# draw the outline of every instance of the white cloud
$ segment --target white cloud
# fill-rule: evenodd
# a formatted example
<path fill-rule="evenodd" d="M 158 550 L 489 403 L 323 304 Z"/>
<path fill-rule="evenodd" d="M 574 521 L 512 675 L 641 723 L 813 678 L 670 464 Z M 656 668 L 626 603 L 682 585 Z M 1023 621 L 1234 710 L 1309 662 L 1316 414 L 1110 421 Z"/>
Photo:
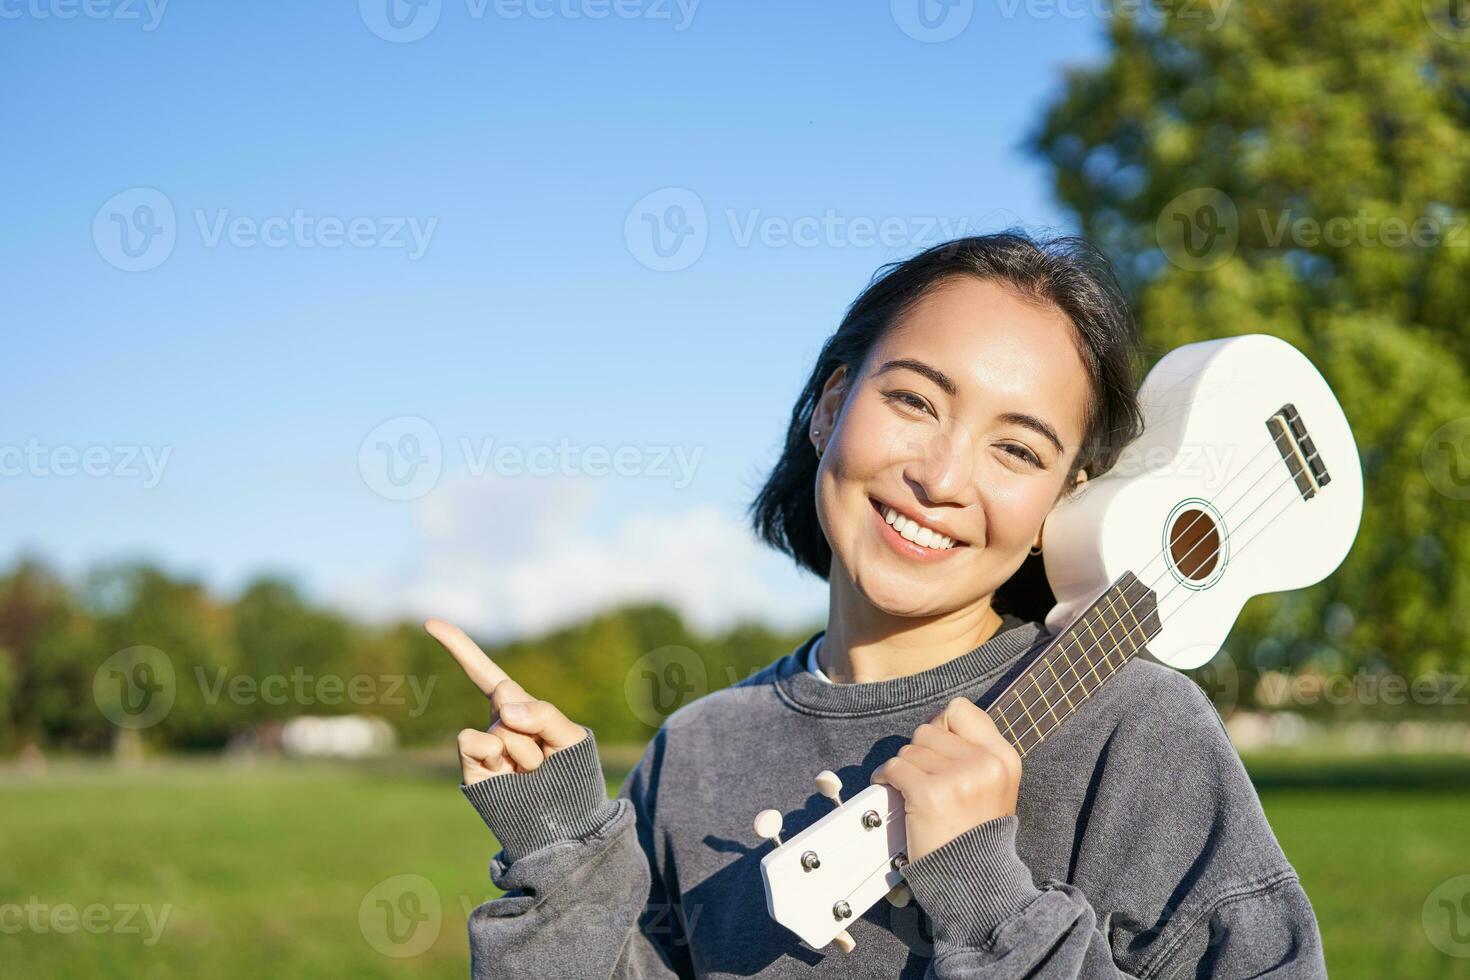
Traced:
<path fill-rule="evenodd" d="M 337 600 L 371 618 L 439 616 L 493 639 L 542 631 L 626 602 L 660 598 L 675 608 L 694 628 L 717 630 L 742 617 L 754 617 L 777 627 L 814 623 L 826 614 L 826 584 L 797 570 L 791 560 L 758 542 L 740 518 L 706 502 L 671 511 L 667 507 L 630 509 L 609 498 L 603 482 L 573 479 L 464 479 L 445 484 L 417 503 L 422 546 L 398 574 L 377 573 L 339 589 Z"/>

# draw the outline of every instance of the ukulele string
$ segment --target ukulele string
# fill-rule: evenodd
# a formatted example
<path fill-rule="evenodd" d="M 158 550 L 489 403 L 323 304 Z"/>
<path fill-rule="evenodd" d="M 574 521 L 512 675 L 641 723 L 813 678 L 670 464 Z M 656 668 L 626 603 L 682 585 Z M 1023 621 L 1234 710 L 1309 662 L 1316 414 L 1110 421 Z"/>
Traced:
<path fill-rule="evenodd" d="M 1221 488 L 1220 495 L 1234 483 L 1246 474 L 1259 456 L 1270 446 L 1276 445 L 1274 441 L 1262 445 Z M 1201 518 L 1197 516 L 1191 520 L 1190 524 L 1184 528 L 1170 540 L 1168 549 L 1161 549 L 1145 563 L 1139 571 L 1139 578 L 1145 577 L 1141 573 L 1155 562 L 1165 557 L 1166 553 L 1181 536 L 1192 528 Z M 1274 459 L 1268 459 L 1268 465 L 1262 473 L 1245 488 L 1241 492 L 1232 503 L 1225 507 L 1221 515 L 1227 514 L 1237 506 L 1247 493 L 1269 473 L 1274 463 Z M 1297 474 L 1293 473 L 1287 482 L 1294 479 Z M 1281 487 L 1273 488 L 1272 493 Z"/>
<path fill-rule="evenodd" d="M 1086 648 L 1080 648 L 1076 651 L 1079 656 L 1069 659 L 1065 659 L 1067 651 L 1064 645 L 1060 649 L 1064 656 L 1065 662 L 1063 665 L 1064 669 L 1070 669 L 1079 680 L 1062 692 L 1070 706 L 1070 699 L 1068 696 L 1078 685 L 1082 684 L 1082 676 L 1076 669 L 1076 665 L 1085 659 L 1087 652 Z M 1032 679 L 1033 686 L 1037 688 L 1038 697 L 1035 703 L 1045 704 L 1048 710 L 1053 716 L 1054 720 L 1057 720 L 1054 711 L 1046 697 L 1052 692 L 1054 687 L 1062 683 L 1061 679 L 1053 666 L 1052 673 L 1058 679 L 1056 684 L 1049 682 L 1044 690 L 1039 683 Z M 1294 481 L 1295 477 L 1301 471 L 1297 471 L 1292 477 L 1280 484 L 1265 495 L 1261 503 L 1256 506 L 1250 513 L 1246 514 L 1240 525 L 1243 528 L 1248 520 L 1264 507 L 1267 502 L 1284 486 Z M 1269 520 L 1264 527 L 1250 538 L 1246 539 L 1236 551 L 1240 551 L 1268 527 L 1283 513 L 1288 509 L 1295 500 L 1294 496 L 1293 498 L 1289 499 L 1287 505 Z M 1023 689 L 1018 686 L 1015 690 L 1016 700 L 1026 715 L 1030 717 L 1029 709 L 1036 704 L 1027 703 L 1023 696 Z M 1105 656 L 1104 663 L 1108 664 L 1109 668 L 1106 674 L 1102 675 L 1099 681 L 1099 686 L 1108 677 L 1125 663 L 1128 658 L 1123 658 L 1118 664 L 1114 665 Z M 1001 709 L 1000 715 L 1011 735 L 1014 735 L 1014 728 L 1020 722 L 1021 718 L 1007 718 L 1005 709 Z M 1190 590 L 1179 604 L 1167 614 L 1160 616 L 1160 622 L 1161 628 L 1164 621 L 1177 612 L 1194 592 Z M 1173 588 L 1172 588 L 1157 600 L 1156 607 L 1162 606 L 1163 601 L 1169 597 L 1182 583 L 1176 582 Z M 1121 627 L 1122 625 L 1121 619 L 1102 631 L 1105 638 L 1112 639 L 1110 635 L 1113 629 Z M 1125 612 L 1132 612 L 1145 601 L 1146 597 L 1140 599 L 1130 605 L 1125 605 Z M 1037 742 L 1021 751 L 1023 757 L 1029 749 L 1033 748 L 1046 737 L 1043 735 Z M 1191 547 L 1184 557 L 1188 557 L 1188 554 L 1193 552 L 1204 540 L 1203 538 Z M 1234 503 L 1223 512 L 1227 514 L 1235 507 Z M 1124 635 L 1126 636 L 1131 632 L 1131 628 L 1124 628 Z M 1218 553 L 1218 546 L 1206 559 Z M 1251 485 L 1252 487 L 1261 480 L 1259 476 Z M 1198 517 L 1191 521 L 1190 528 L 1199 519 Z M 1153 558 L 1143 567 L 1146 568 L 1153 563 Z M 1113 609 L 1112 600 L 1108 600 L 1109 609 Z M 1180 535 L 1176 535 L 1171 542 L 1177 541 Z M 1152 588 L 1154 583 L 1150 583 L 1148 587 Z M 1091 691 L 1086 692 L 1090 697 Z M 1036 722 L 1032 719 L 1034 727 Z M 1096 675 L 1095 666 L 1093 670 Z M 1234 482 L 1234 478 L 1229 482 Z M 1159 580 L 1155 578 L 1155 583 Z M 1006 693 L 1002 691 L 1002 696 Z M 1315 452 L 1312 456 L 1316 456 Z M 1247 491 L 1251 488 L 1247 487 Z M 1238 503 L 1239 499 L 1235 502 Z"/>
<path fill-rule="evenodd" d="M 1239 527 L 1244 528 L 1247 522 L 1267 504 L 1285 486 L 1292 484 L 1304 469 L 1291 470 L 1289 466 L 1290 476 L 1265 494 L 1260 501 L 1241 521 Z M 1065 660 L 1063 669 L 1070 669 L 1078 681 L 1065 689 L 1062 693 L 1070 705 L 1070 700 L 1067 696 L 1082 683 L 1082 676 L 1075 667 L 1084 660 L 1087 653 L 1087 649 L 1078 649 L 1076 657 L 1066 658 L 1068 652 L 1064 646 L 1060 648 Z M 1045 703 L 1050 712 L 1051 707 L 1047 697 L 1055 687 L 1063 683 L 1053 667 L 1052 672 L 1057 679 L 1055 684 L 1050 681 L 1044 689 L 1033 679 L 1033 686 L 1036 686 L 1038 694 L 1037 703 Z M 1245 497 L 1270 471 L 1270 467 L 1249 484 L 1232 503 L 1221 512 L 1222 517 L 1228 516 Z M 1244 541 L 1236 551 L 1243 551 L 1246 546 L 1257 537 L 1289 508 L 1297 498 L 1293 497 L 1288 500 L 1287 505 L 1275 514 L 1261 529 Z M 1266 447 L 1262 446 L 1241 469 L 1225 483 L 1226 489 L 1248 472 L 1248 468 Z M 1204 516 L 1203 512 L 1192 519 L 1186 527 L 1172 537 L 1169 543 L 1170 548 Z M 1170 612 L 1159 617 L 1161 628 L 1164 622 L 1179 611 L 1194 591 L 1190 590 L 1185 596 Z M 1110 669 L 1099 679 L 1099 686 L 1129 658 L 1125 658 L 1114 666 L 1105 656 L 1104 662 L 1108 664 Z M 1034 706 L 1025 701 L 1021 689 L 1017 687 L 1015 696 L 1017 702 L 1025 713 L 1029 716 L 1029 709 Z M 1006 718 L 1006 711 L 1002 708 L 1001 719 L 1013 735 L 1015 726 L 1021 722 L 1020 718 Z M 1162 608 L 1164 601 L 1172 595 L 1183 583 L 1176 581 L 1173 587 L 1156 601 L 1156 608 Z M 1201 538 L 1177 561 L 1180 563 L 1197 549 L 1207 538 Z M 1144 597 L 1131 604 L 1125 604 L 1125 612 L 1132 613 L 1147 599 Z M 1122 626 L 1121 619 L 1103 630 L 1103 637 L 1110 639 L 1112 630 Z M 1166 552 L 1162 550 L 1143 565 L 1142 569 L 1148 568 Z M 1167 572 L 1166 567 L 1148 586 L 1151 591 Z M 1202 559 L 1201 563 L 1218 554 L 1221 546 L 1217 544 L 1213 551 Z M 1306 457 L 1307 462 L 1318 455 L 1314 452 Z M 1131 632 L 1131 628 L 1124 628 L 1125 637 Z M 1111 600 L 1108 601 L 1109 610 L 1114 609 Z M 1029 748 L 1021 752 L 1023 756 Z M 1096 676 L 1095 666 L 1092 670 Z M 1296 461 L 1293 456 L 1292 465 Z M 1218 538 L 1223 543 L 1224 539 Z M 1041 744 L 1039 739 L 1036 744 Z"/>
<path fill-rule="evenodd" d="M 1076 665 L 1086 657 L 1087 650 L 1081 647 L 1076 651 L 1078 656 L 1071 658 L 1067 658 L 1067 650 L 1064 645 L 1061 649 L 1064 661 L 1063 670 L 1070 669 L 1074 676 L 1078 678 L 1077 683 L 1070 685 L 1063 693 L 1063 697 L 1067 699 L 1070 705 L 1069 693 L 1082 683 L 1082 676 L 1076 669 Z M 1261 501 L 1241 522 L 1242 529 L 1248 520 L 1271 500 L 1282 487 L 1294 481 L 1301 471 L 1291 471 L 1291 476 L 1266 494 Z M 1058 679 L 1056 684 L 1049 682 L 1044 690 L 1033 678 L 1032 684 L 1037 688 L 1038 697 L 1037 703 L 1045 703 L 1050 712 L 1051 706 L 1047 698 L 1054 688 L 1063 682 L 1057 674 L 1055 667 L 1051 667 L 1052 673 Z M 1256 477 L 1237 499 L 1224 509 L 1222 516 L 1228 514 L 1233 511 L 1246 494 L 1264 477 L 1265 473 Z M 1249 471 L 1249 467 L 1265 448 L 1263 445 L 1251 458 L 1241 470 L 1226 483 L 1227 488 L 1234 483 Z M 1015 698 L 1024 713 L 1029 717 L 1032 704 L 1027 703 L 1023 695 L 1023 690 L 1019 687 L 1015 689 Z M 1170 548 L 1200 520 L 1203 515 L 1202 513 L 1191 520 L 1189 524 L 1173 536 L 1170 542 Z M 1022 720 L 1018 717 L 1013 719 L 1006 717 L 1007 711 L 1003 707 L 999 715 L 1013 735 L 1015 726 Z M 1161 609 L 1165 599 L 1169 598 L 1181 583 L 1176 581 L 1174 587 L 1158 599 L 1156 606 Z M 1179 610 L 1184 605 L 1182 600 L 1175 608 L 1168 613 L 1160 616 L 1160 623 L 1162 628 L 1162 623 Z M 1179 561 L 1181 562 L 1196 550 L 1207 538 L 1200 538 Z M 1103 636 L 1111 639 L 1112 630 L 1122 625 L 1120 620 L 1103 630 Z M 1099 678 L 1099 684 L 1116 669 L 1121 666 L 1122 662 L 1114 666 L 1105 658 L 1104 662 L 1108 664 L 1110 668 L 1107 674 Z M 1161 551 L 1143 565 L 1141 570 L 1146 570 L 1165 552 Z M 1141 598 L 1130 605 L 1126 604 L 1125 612 L 1132 612 L 1145 600 Z M 1258 532 L 1250 538 L 1246 540 L 1238 550 L 1242 550 L 1252 540 L 1262 532 Z M 1220 550 L 1218 546 L 1211 554 L 1204 557 L 1201 561 L 1206 561 Z M 1162 578 L 1162 574 L 1148 585 L 1150 589 Z M 1275 517 L 1279 517 L 1284 510 L 1267 522 L 1267 526 L 1274 522 Z M 1193 595 L 1193 589 L 1186 595 L 1184 601 L 1187 601 L 1189 595 Z M 1115 610 L 1111 600 L 1108 601 L 1109 608 Z M 1132 631 L 1125 627 L 1124 631 L 1125 636 Z M 1093 672 L 1096 677 L 1096 669 L 1094 665 Z M 1055 711 L 1051 712 L 1055 720 Z M 1007 692 L 1001 692 L 1003 696 Z M 1126 657 L 1122 661 L 1126 662 Z"/>
<path fill-rule="evenodd" d="M 1303 470 L 1299 469 L 1291 471 L 1291 463 L 1295 460 L 1295 456 L 1288 466 L 1290 476 L 1267 492 L 1259 503 L 1248 512 L 1241 521 L 1239 526 L 1243 528 L 1248 520 L 1261 510 L 1283 487 L 1294 483 Z M 1278 518 L 1289 509 L 1296 499 L 1291 497 L 1285 506 L 1269 519 L 1262 528 L 1244 542 L 1236 552 L 1243 551 L 1246 546 L 1257 537 Z M 1267 467 L 1266 471 L 1251 482 L 1232 503 L 1221 512 L 1222 517 L 1226 516 L 1243 500 L 1245 496 L 1269 471 L 1271 467 Z M 844 896 L 843 901 L 847 901 L 870 880 L 879 873 L 891 862 L 892 858 L 882 864 L 878 865 L 873 871 L 863 877 L 857 886 Z M 1228 480 L 1222 490 L 1227 488 L 1244 474 L 1255 460 L 1267 446 L 1262 446 L 1246 463 L 1237 473 Z M 1073 674 L 1079 678 L 1077 683 L 1081 684 L 1081 676 L 1075 669 L 1077 664 L 1081 662 L 1087 651 L 1082 650 L 1077 657 L 1068 661 L 1065 666 L 1072 670 Z M 1197 523 L 1200 517 L 1192 519 L 1187 527 L 1172 537 L 1169 543 L 1170 549 L 1189 530 Z M 1109 663 L 1109 669 L 1101 678 L 1099 686 L 1129 659 L 1125 658 L 1116 665 L 1105 659 L 1105 663 Z M 1166 553 L 1166 549 L 1162 549 L 1141 568 L 1146 569 Z M 1182 584 L 1177 582 L 1164 596 L 1159 598 L 1156 603 L 1156 608 Z M 1113 630 L 1122 624 L 1120 620 L 1106 628 L 1103 632 L 1103 637 L 1108 638 Z M 1201 537 L 1201 540 L 1190 547 L 1189 551 L 1178 561 L 1182 562 L 1186 558 L 1206 539 Z M 1141 599 L 1126 607 L 1125 612 L 1134 612 L 1145 600 Z M 1184 603 L 1188 601 L 1189 595 L 1195 594 L 1192 590 L 1169 615 L 1177 613 Z M 1218 554 L 1220 548 L 1218 544 L 1213 551 L 1202 560 L 1206 561 Z M 1014 721 L 1005 718 L 1002 712 L 1002 720 L 1006 722 L 1006 728 L 1013 728 Z M 1163 572 L 1147 587 L 1151 590 L 1162 577 Z M 1078 685 L 1074 684 L 1063 692 L 1064 696 L 1072 691 Z M 1018 747 L 1018 753 L 1024 757 L 1029 750 Z M 1022 704 L 1023 708 L 1028 707 L 1018 692 L 1017 700 Z M 1042 696 L 1041 700 L 1045 700 L 1045 692 L 1050 690 L 1054 685 L 1049 683 L 1046 691 L 1042 691 Z M 1314 452 L 1305 458 L 1306 462 L 1315 457 L 1318 453 Z M 887 817 L 891 820 L 897 811 L 891 811 Z M 1160 616 L 1161 627 L 1168 616 Z M 1067 652 L 1064 646 L 1061 651 L 1065 656 Z M 1125 629 L 1125 636 L 1129 631 Z M 1037 689 L 1041 691 L 1039 684 Z M 1111 601 L 1108 607 L 1111 608 Z M 1223 537 L 1219 540 L 1224 541 Z M 1040 744 L 1039 740 L 1036 744 Z"/>
<path fill-rule="evenodd" d="M 875 876 L 881 873 L 884 873 L 884 868 L 891 863 L 891 856 L 888 860 L 876 867 L 861 879 L 856 887 L 855 887 L 843 897 L 842 901 L 847 901 L 860 890 Z M 1290 478 L 1272 489 L 1266 496 L 1263 501 L 1250 511 L 1241 522 L 1241 526 L 1243 527 L 1247 521 L 1263 507 L 1266 500 L 1270 499 L 1284 486 L 1288 483 L 1294 482 L 1296 474 L 1293 474 Z M 1110 660 L 1103 661 L 1108 664 L 1108 671 L 1102 675 L 1099 683 L 1099 687 L 1109 677 L 1126 662 L 1128 658 L 1125 658 L 1117 664 L 1113 664 Z M 1082 656 L 1085 655 L 1085 651 L 1081 651 L 1081 655 L 1074 659 L 1069 661 L 1066 666 L 1073 671 L 1074 675 L 1079 677 L 1078 683 L 1081 683 L 1080 677 L 1075 668 L 1077 663 L 1081 662 Z M 1287 507 L 1283 508 L 1267 522 L 1266 526 L 1269 527 L 1280 515 L 1282 513 L 1291 506 L 1292 500 L 1288 500 Z M 1103 637 L 1108 638 L 1114 628 L 1116 628 L 1121 624 L 1121 620 L 1118 621 L 1103 631 Z M 1020 745 L 1016 746 L 1018 753 L 1023 757 L 1029 752 L 1030 748 L 1034 748 L 1034 745 L 1028 748 Z M 1228 514 L 1231 509 L 1244 497 L 1244 493 L 1230 506 L 1222 513 Z M 1257 532 L 1257 534 L 1253 536 L 1244 543 L 1239 550 L 1242 550 L 1252 540 L 1262 532 Z M 1004 718 L 1004 714 L 1002 712 L 1002 720 L 1005 721 L 1007 728 L 1012 728 L 1014 724 L 1009 720 Z M 1141 604 L 1143 600 L 1139 600 L 1126 610 L 1130 612 Z M 1049 683 L 1046 691 L 1042 691 L 1042 696 L 1039 700 L 1045 701 L 1045 693 L 1050 690 L 1053 685 Z M 1017 697 L 1018 701 L 1022 704 L 1023 708 L 1028 707 L 1022 699 L 1018 691 Z M 1064 692 L 1064 696 L 1078 685 L 1074 684 Z M 887 817 L 891 820 L 897 811 L 890 811 Z M 1239 474 L 1236 476 L 1231 478 L 1231 480 L 1227 481 L 1226 486 L 1228 487 L 1231 482 L 1238 478 Z M 1259 456 L 1260 450 L 1247 463 L 1247 467 L 1255 458 L 1255 456 Z M 1176 535 L 1170 542 L 1171 545 L 1178 540 L 1179 535 Z M 1152 564 L 1154 559 L 1150 559 L 1151 560 L 1142 567 L 1146 568 Z M 1190 553 L 1196 548 L 1200 542 L 1195 542 L 1197 543 L 1190 548 Z M 1260 481 L 1260 476 L 1254 481 L 1252 482 L 1251 487 Z M 1064 647 L 1061 651 L 1065 654 L 1067 652 Z M 1168 594 L 1167 592 L 1165 597 L 1173 592 L 1172 588 Z M 1161 617 L 1161 625 L 1163 620 L 1164 617 Z M 1185 557 L 1189 557 L 1187 552 Z M 1040 744 L 1040 740 L 1038 742 L 1034 744 Z M 1215 552 L 1218 553 L 1218 547 Z M 1245 490 L 1249 491 L 1250 487 Z M 1041 690 L 1038 685 L 1038 690 Z M 1177 589 L 1177 582 L 1175 587 Z M 1188 597 L 1186 596 L 1186 602 Z M 1176 612 L 1178 611 L 1176 607 Z"/>

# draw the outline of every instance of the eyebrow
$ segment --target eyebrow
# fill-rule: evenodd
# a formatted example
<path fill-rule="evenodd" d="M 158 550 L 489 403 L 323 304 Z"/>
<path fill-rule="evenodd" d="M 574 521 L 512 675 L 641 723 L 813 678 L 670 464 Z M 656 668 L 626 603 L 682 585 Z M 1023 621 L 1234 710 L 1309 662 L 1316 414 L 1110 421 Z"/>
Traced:
<path fill-rule="evenodd" d="M 909 369 L 927 378 L 952 398 L 958 393 L 958 387 L 952 379 L 942 371 L 924 362 L 911 358 L 899 358 L 888 361 L 874 373 L 874 377 L 895 369 Z M 999 416 L 1001 421 L 1031 429 L 1049 440 L 1060 454 L 1064 451 L 1063 446 L 1053 427 L 1043 420 L 1027 413 L 1017 412 L 1006 412 Z"/>

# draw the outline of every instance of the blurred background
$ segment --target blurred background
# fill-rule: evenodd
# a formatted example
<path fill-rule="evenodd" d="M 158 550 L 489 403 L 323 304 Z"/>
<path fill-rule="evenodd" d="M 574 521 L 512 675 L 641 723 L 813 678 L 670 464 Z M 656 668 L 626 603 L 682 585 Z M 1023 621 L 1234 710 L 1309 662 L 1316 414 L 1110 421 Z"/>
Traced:
<path fill-rule="evenodd" d="M 949 237 L 1011 228 L 1088 235 L 1118 264 L 1152 358 L 1186 342 L 1254 331 L 1282 336 L 1310 356 L 1339 395 L 1361 447 L 1367 497 L 1357 545 L 1337 573 L 1310 590 L 1253 599 L 1215 660 L 1192 674 L 1218 706 L 1317 912 L 1334 977 L 1470 976 L 1470 571 L 1470 332 L 1470 14 L 1458 0 L 894 0 L 864 5 L 703 0 L 375 0 L 225 5 L 145 0 L 1 0 L 6 406 L 0 431 L 0 973 L 16 976 L 246 976 L 465 976 L 467 912 L 489 897 L 492 839 L 458 792 L 453 734 L 485 719 L 484 701 L 419 625 L 427 614 L 464 624 L 516 678 L 597 730 L 613 787 L 668 712 L 779 657 L 824 624 L 827 587 L 752 539 L 743 512 L 778 452 L 793 402 L 823 340 L 877 267 Z"/>

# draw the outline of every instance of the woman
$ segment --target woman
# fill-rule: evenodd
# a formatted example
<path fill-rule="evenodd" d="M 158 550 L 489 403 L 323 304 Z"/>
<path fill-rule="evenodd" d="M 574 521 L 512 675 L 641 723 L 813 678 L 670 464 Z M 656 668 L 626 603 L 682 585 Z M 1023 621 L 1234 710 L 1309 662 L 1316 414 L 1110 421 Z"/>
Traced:
<path fill-rule="evenodd" d="M 1106 260 L 1077 238 L 1043 242 L 1009 233 L 950 241 L 882 271 L 855 302 L 822 353 L 793 411 L 784 453 L 751 508 L 757 532 L 831 585 L 828 628 L 743 683 L 700 699 L 668 719 L 615 799 L 607 799 L 592 733 L 508 678 L 458 629 L 433 619 L 426 624 L 493 702 L 493 727 L 460 734 L 463 790 L 502 845 L 490 873 L 507 895 L 476 908 L 469 923 L 474 975 L 556 977 L 786 976 L 837 975 L 976 977 L 1326 976 L 1315 917 L 1213 708 L 1191 680 L 1148 659 L 1134 658 L 1022 763 L 981 707 L 1007 672 L 1048 639 L 1041 622 L 1051 600 L 1037 569 L 1048 511 L 1089 477 L 1106 472 L 1142 427 L 1133 373 L 1134 325 Z M 769 847 L 750 828 L 755 812 L 775 806 L 795 833 L 828 811 L 810 779 L 829 768 L 852 790 L 882 781 L 904 796 L 912 905 L 878 904 L 848 925 L 857 952 L 813 951 L 768 916 L 758 863 Z"/>

